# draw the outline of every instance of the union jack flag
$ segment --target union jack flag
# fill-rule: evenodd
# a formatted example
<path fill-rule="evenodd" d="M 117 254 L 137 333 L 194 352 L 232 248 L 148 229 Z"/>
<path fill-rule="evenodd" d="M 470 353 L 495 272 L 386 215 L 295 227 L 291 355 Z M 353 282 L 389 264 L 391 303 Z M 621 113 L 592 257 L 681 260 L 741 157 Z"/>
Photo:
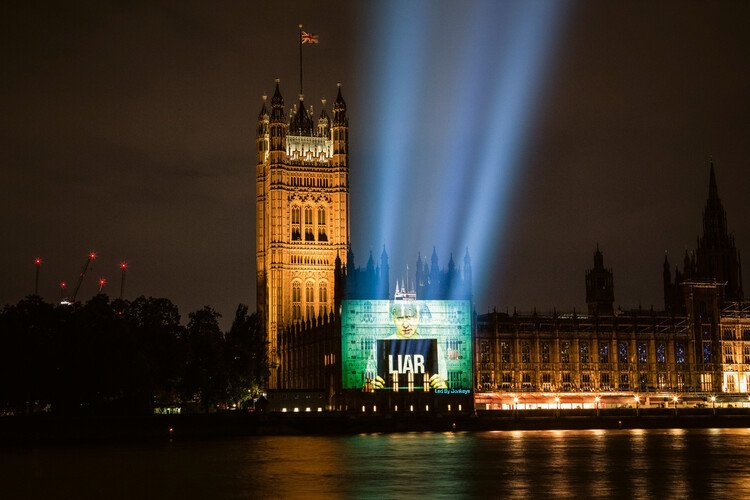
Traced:
<path fill-rule="evenodd" d="M 312 44 L 317 44 L 319 43 L 318 38 L 318 36 L 304 31 L 301 31 L 301 43 L 303 44 L 307 43 Z"/>

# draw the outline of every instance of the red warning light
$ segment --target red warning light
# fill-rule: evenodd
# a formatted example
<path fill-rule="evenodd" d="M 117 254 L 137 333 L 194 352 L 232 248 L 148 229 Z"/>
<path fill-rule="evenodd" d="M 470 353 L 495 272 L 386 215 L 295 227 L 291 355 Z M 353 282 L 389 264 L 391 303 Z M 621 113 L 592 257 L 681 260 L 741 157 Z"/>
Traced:
<path fill-rule="evenodd" d="M 106 283 L 106 279 L 104 278 L 100 278 L 99 280 L 99 284 L 100 286 L 105 284 Z"/>
<path fill-rule="evenodd" d="M 38 265 L 40 265 L 42 263 L 42 259 L 40 258 L 36 258 L 35 260 L 35 264 Z"/>
<path fill-rule="evenodd" d="M 60 282 L 60 287 L 64 289 L 67 285 L 66 282 L 62 281 L 64 282 Z"/>
<path fill-rule="evenodd" d="M 125 269 L 127 268 L 127 264 L 126 262 L 122 262 L 120 265 L 120 268 L 124 270 Z"/>
<path fill-rule="evenodd" d="M 89 259 L 93 260 L 94 259 L 96 258 L 96 253 L 92 251 L 89 255 Z"/>

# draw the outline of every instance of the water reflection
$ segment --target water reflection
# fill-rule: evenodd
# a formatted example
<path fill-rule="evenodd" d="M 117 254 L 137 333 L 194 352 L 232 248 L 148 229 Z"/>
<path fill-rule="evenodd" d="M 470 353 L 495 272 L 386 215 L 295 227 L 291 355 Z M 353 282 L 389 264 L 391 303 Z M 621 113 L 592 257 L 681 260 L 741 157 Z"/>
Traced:
<path fill-rule="evenodd" d="M 750 430 L 704 429 L 700 430 L 523 431 L 475 433 L 415 433 L 326 437 L 268 437 L 108 447 L 48 448 L 0 451 L 0 462 L 11 497 L 217 498 L 360 497 L 389 498 L 415 496 L 434 498 L 491 497 L 610 497 L 659 498 L 750 497 L 750 477 L 746 465 L 750 459 Z"/>

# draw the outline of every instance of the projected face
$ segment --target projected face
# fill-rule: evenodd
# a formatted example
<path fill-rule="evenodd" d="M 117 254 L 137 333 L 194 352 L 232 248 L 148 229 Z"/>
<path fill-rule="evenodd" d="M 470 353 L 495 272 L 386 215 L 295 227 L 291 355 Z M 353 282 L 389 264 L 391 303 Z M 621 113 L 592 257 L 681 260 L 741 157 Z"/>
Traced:
<path fill-rule="evenodd" d="M 405 339 L 413 338 L 417 336 L 417 331 L 419 320 L 419 314 L 418 307 L 414 303 L 405 301 L 403 302 L 394 302 L 391 308 L 391 316 L 396 327 L 397 337 Z"/>

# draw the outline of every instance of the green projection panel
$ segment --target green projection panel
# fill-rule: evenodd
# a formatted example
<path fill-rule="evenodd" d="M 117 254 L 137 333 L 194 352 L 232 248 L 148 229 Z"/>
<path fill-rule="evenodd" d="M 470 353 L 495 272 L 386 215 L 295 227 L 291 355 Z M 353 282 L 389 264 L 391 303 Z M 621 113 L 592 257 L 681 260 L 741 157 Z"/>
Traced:
<path fill-rule="evenodd" d="M 471 310 L 469 301 L 463 300 L 345 300 L 342 305 L 342 380 L 344 389 L 429 390 L 438 393 L 462 393 L 470 390 L 472 386 Z"/>

